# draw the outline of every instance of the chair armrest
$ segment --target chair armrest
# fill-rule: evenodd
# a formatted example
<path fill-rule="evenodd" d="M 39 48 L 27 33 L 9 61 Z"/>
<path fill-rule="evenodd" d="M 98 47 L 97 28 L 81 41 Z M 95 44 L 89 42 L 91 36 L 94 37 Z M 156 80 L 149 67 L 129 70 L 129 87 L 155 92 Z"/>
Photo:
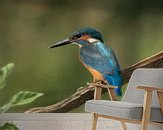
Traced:
<path fill-rule="evenodd" d="M 139 86 L 135 87 L 138 89 L 142 89 L 148 91 L 156 91 L 163 92 L 163 89 L 158 87 L 154 87 L 144 86 Z"/>
<path fill-rule="evenodd" d="M 87 85 L 91 85 L 97 87 L 105 88 L 108 89 L 108 88 L 113 89 L 117 88 L 117 86 L 107 85 L 95 83 L 87 83 Z"/>

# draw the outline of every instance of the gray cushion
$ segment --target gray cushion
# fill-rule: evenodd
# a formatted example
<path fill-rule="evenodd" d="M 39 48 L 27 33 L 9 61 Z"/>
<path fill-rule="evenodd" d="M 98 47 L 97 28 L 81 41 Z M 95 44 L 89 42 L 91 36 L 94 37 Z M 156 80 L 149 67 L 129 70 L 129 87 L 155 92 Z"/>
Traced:
<path fill-rule="evenodd" d="M 144 100 L 144 91 L 139 89 L 136 89 L 137 86 L 142 86 L 155 87 L 162 88 L 163 90 L 163 68 L 139 68 L 141 69 L 136 69 L 133 73 L 128 84 L 127 89 L 122 100 L 122 101 L 127 102 L 143 104 Z M 158 98 L 155 91 L 152 96 L 152 106 L 160 106 L 158 100 Z"/>
<path fill-rule="evenodd" d="M 141 104 L 132 103 L 124 102 L 114 101 L 98 100 L 90 100 L 86 102 L 85 109 L 86 111 L 100 114 L 107 115 L 111 116 L 124 118 L 127 119 L 137 120 L 141 120 L 142 115 L 143 105 Z M 161 113 L 160 108 L 156 107 L 153 107 L 151 113 L 151 121 L 163 122 L 163 118 Z"/>

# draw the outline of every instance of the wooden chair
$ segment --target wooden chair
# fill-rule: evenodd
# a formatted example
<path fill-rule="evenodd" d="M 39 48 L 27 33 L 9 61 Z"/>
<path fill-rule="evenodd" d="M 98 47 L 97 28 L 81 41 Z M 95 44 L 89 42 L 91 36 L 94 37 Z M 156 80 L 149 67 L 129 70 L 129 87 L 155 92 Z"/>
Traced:
<path fill-rule="evenodd" d="M 148 124 L 151 124 L 152 126 L 151 130 L 163 130 L 163 68 L 157 69 L 145 69 L 141 68 L 143 69 L 138 69 L 134 71 L 130 79 L 126 92 L 123 97 L 122 101 L 113 101 L 99 100 L 101 99 L 101 95 L 102 87 L 107 88 L 112 98 L 110 99 L 115 100 L 114 90 L 112 89 L 115 87 L 108 87 L 105 85 L 100 85 L 96 84 L 95 87 L 95 92 L 94 99 L 96 100 L 91 100 L 87 101 L 85 106 L 85 110 L 93 113 L 93 115 L 92 130 L 96 130 L 97 120 L 98 122 L 98 117 L 108 118 L 111 119 L 120 121 L 124 130 L 127 130 L 126 122 L 127 123 L 141 124 L 141 130 L 147 130 Z"/>

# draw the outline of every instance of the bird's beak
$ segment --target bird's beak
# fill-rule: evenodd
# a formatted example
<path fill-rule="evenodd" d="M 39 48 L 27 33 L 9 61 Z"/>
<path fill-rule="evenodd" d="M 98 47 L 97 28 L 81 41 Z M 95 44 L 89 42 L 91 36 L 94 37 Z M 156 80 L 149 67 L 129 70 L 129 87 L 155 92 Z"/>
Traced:
<path fill-rule="evenodd" d="M 53 48 L 62 46 L 73 43 L 75 41 L 73 40 L 72 40 L 68 38 L 64 40 L 54 44 L 49 47 L 49 48 Z"/>

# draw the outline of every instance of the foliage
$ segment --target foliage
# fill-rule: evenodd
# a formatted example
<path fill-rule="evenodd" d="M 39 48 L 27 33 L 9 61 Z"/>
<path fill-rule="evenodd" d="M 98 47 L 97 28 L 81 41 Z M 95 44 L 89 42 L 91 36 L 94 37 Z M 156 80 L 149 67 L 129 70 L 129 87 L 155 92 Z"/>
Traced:
<path fill-rule="evenodd" d="M 0 130 L 19 130 L 14 124 L 10 123 L 6 123 L 2 126 L 0 126 Z"/>
<path fill-rule="evenodd" d="M 27 104 L 32 102 L 37 98 L 43 95 L 42 93 L 31 92 L 27 91 L 21 91 L 19 92 L 13 96 L 9 102 L 1 107 L 0 108 L 0 113 L 4 113 L 5 112 L 10 108 L 14 106 L 22 105 Z"/>
<path fill-rule="evenodd" d="M 6 82 L 5 84 L 6 81 L 6 77 L 13 71 L 14 65 L 15 64 L 11 63 L 6 66 L 0 69 L 0 89 L 1 89 L 5 86 Z"/>
<path fill-rule="evenodd" d="M 19 92 L 13 96 L 9 102 L 1 107 L 0 108 L 0 114 L 5 112 L 10 108 L 15 106 L 27 104 L 32 102 L 39 97 L 43 95 L 43 93 L 32 92 L 26 91 L 21 91 Z M 14 65 L 15 64 L 11 63 L 6 66 L 0 69 L 0 88 L 1 90 L 4 86 L 5 88 L 6 83 L 6 79 L 9 74 L 13 71 Z M 0 130 L 18 130 L 18 129 L 14 124 L 8 123 L 6 123 L 2 126 L 0 126 Z"/>

